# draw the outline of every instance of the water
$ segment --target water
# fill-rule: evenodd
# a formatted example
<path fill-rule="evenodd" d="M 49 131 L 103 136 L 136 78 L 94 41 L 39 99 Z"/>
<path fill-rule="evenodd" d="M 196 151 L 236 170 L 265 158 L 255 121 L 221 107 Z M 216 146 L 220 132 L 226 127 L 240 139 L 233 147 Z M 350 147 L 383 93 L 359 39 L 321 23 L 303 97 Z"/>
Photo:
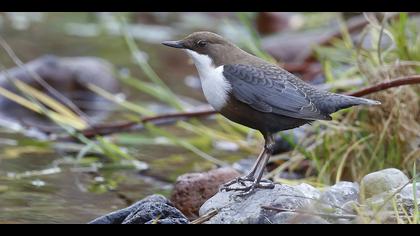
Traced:
<path fill-rule="evenodd" d="M 10 124 L 15 125 L 15 131 L 8 129 L 0 129 L 0 223 L 84 223 L 111 211 L 122 208 L 150 194 L 157 193 L 168 195 L 177 176 L 190 171 L 200 171 L 212 168 L 212 164 L 183 149 L 172 147 L 152 145 L 137 145 L 134 150 L 136 159 L 149 165 L 149 170 L 138 170 L 131 168 L 110 168 L 97 171 L 73 164 L 77 151 L 66 151 L 52 143 L 37 141 L 14 132 L 20 128 L 12 119 Z M 10 15 L 0 14 L 0 33 L 15 51 L 19 58 L 25 62 L 46 54 L 53 54 L 59 56 L 98 56 L 111 62 L 121 71 L 130 73 L 139 78 L 144 78 L 143 74 L 134 63 L 122 37 L 118 35 L 118 29 L 114 18 L 106 13 L 100 15 L 81 13 L 22 14 L 17 13 Z M 187 86 L 195 81 L 191 76 L 196 74 L 195 69 L 187 63 L 187 56 L 177 51 L 160 46 L 160 41 L 177 38 L 191 31 L 192 26 L 188 27 L 186 16 L 174 24 L 177 28 L 161 26 L 163 22 L 148 23 L 148 17 L 172 22 L 173 14 L 159 15 L 139 15 L 132 17 L 141 23 L 132 27 L 134 34 L 139 39 L 139 47 L 147 54 L 151 65 L 175 93 L 203 101 L 200 89 L 195 86 Z M 123 87 L 123 91 L 130 101 L 157 102 L 147 96 Z M 9 68 L 15 66 L 5 53 L 1 51 L 0 62 Z M 232 160 L 232 155 L 227 152 L 219 154 Z M 94 24 L 99 17 L 103 25 Z M 110 120 L 118 118 L 118 114 L 112 115 Z M 190 76 L 187 83 L 183 83 L 186 76 Z M 67 143 L 60 146 L 71 149 Z M 200 17 L 192 14 L 196 19 Z"/>

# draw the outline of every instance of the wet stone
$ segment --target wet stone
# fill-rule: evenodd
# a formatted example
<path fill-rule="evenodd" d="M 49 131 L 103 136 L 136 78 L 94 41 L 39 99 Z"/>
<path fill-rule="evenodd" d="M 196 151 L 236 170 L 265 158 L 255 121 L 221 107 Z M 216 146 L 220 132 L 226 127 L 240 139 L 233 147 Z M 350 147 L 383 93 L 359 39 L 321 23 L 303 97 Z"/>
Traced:
<path fill-rule="evenodd" d="M 139 201 L 132 205 L 126 208 L 110 213 L 106 215 L 93 220 L 88 224 L 188 224 L 189 222 L 187 218 L 177 209 L 175 208 L 169 200 L 164 197 L 160 195 L 152 195 Z"/>
<path fill-rule="evenodd" d="M 359 198 L 359 186 L 357 183 L 342 181 L 343 182 L 338 182 L 338 183 L 325 189 L 319 198 L 320 202 L 324 203 L 324 204 L 333 208 L 337 206 L 341 207 L 342 206 L 348 202 L 352 201 L 356 201 L 357 202 Z"/>
<path fill-rule="evenodd" d="M 201 216 L 215 209 L 218 209 L 218 214 L 205 223 L 211 224 L 230 224 L 234 223 L 241 224 L 270 224 L 277 219 L 275 216 L 278 212 L 270 210 L 264 209 L 263 206 L 269 206 L 292 210 L 302 208 L 310 204 L 311 200 L 305 198 L 305 194 L 300 190 L 294 186 L 276 184 L 274 189 L 256 189 L 253 194 L 246 196 L 239 196 L 237 192 L 220 192 L 211 198 L 201 207 L 199 212 Z M 236 183 L 232 187 L 238 187 Z"/>
<path fill-rule="evenodd" d="M 218 192 L 221 185 L 241 175 L 235 169 L 231 168 L 219 168 L 208 172 L 200 173 L 192 173 L 183 175 L 178 178 L 175 184 L 175 186 L 170 198 L 174 205 L 176 207 L 182 211 L 186 216 L 192 219 L 197 217 L 199 209 L 203 204 L 207 200 Z"/>

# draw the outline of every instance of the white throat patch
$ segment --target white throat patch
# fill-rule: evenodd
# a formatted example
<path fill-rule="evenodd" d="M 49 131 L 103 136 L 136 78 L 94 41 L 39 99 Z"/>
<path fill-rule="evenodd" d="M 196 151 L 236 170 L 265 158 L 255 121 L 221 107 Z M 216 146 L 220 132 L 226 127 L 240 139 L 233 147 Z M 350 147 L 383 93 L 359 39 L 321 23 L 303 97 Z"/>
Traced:
<path fill-rule="evenodd" d="M 215 110 L 220 111 L 226 104 L 228 98 L 228 94 L 231 89 L 231 85 L 225 78 L 223 75 L 223 66 L 215 67 L 212 62 L 211 58 L 209 56 L 200 54 L 188 49 L 185 50 L 190 56 L 193 60 L 198 72 L 201 81 L 203 93 L 204 93 L 205 97 L 209 103 Z"/>

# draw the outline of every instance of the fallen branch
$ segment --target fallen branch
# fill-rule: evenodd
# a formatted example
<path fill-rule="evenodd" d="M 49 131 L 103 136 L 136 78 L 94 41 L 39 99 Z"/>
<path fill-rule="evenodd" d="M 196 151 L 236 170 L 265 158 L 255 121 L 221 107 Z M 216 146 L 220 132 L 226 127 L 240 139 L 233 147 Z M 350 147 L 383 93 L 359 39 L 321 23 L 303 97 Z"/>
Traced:
<path fill-rule="evenodd" d="M 370 94 L 388 89 L 390 88 L 397 87 L 404 85 L 416 84 L 420 84 L 420 75 L 415 75 L 411 76 L 401 77 L 399 78 L 383 82 L 379 84 L 364 88 L 354 92 L 347 93 L 347 95 L 358 97 L 364 96 Z"/>
<path fill-rule="evenodd" d="M 218 113 L 214 110 L 210 109 L 208 110 L 192 112 L 186 112 L 167 114 L 160 115 L 143 118 L 140 122 L 123 122 L 111 124 L 96 125 L 90 129 L 86 130 L 81 133 L 87 137 L 93 137 L 97 135 L 106 135 L 114 133 L 124 132 L 133 130 L 133 127 L 138 126 L 137 129 L 143 129 L 142 124 L 150 122 L 156 125 L 160 125 L 174 123 L 178 120 L 183 120 L 191 118 L 204 117 Z M 374 93 L 385 90 L 390 88 L 397 87 L 404 85 L 416 84 L 420 84 L 420 75 L 412 75 L 414 76 L 401 77 L 393 80 L 387 81 L 368 87 L 352 92 L 346 93 L 346 95 L 354 96 L 359 97 Z"/>
<path fill-rule="evenodd" d="M 216 113 L 216 111 L 215 111 L 211 109 L 208 110 L 192 112 L 178 113 L 177 113 L 162 115 L 158 116 L 148 117 L 141 119 L 142 123 L 146 123 L 149 122 L 163 119 L 176 118 L 184 118 L 182 119 L 188 118 L 206 116 L 211 115 Z"/>
<path fill-rule="evenodd" d="M 89 138 L 93 137 L 97 135 L 105 135 L 114 133 L 119 132 L 133 131 L 134 126 L 136 130 L 140 130 L 144 128 L 143 124 L 148 123 L 152 123 L 155 125 L 161 125 L 172 124 L 179 120 L 183 120 L 191 118 L 195 118 L 215 114 L 218 112 L 209 109 L 209 110 L 191 112 L 187 112 L 168 114 L 154 116 L 142 118 L 139 122 L 131 121 L 127 122 L 123 122 L 108 124 L 95 125 L 95 126 L 86 130 L 82 131 L 83 135 Z"/>

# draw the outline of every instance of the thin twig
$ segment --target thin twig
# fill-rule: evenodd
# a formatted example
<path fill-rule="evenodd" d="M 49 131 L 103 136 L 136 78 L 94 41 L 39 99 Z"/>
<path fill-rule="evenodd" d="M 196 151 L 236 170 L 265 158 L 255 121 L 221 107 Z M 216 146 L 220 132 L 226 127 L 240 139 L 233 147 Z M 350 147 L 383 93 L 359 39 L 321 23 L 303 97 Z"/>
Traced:
<path fill-rule="evenodd" d="M 168 114 L 164 115 L 147 117 L 142 119 L 142 123 L 145 123 L 158 120 L 173 118 L 182 118 L 182 119 L 195 117 L 208 116 L 216 113 L 216 111 L 209 109 L 209 110 L 190 112 L 178 113 Z"/>
<path fill-rule="evenodd" d="M 218 214 L 218 210 L 216 209 L 214 209 L 204 215 L 191 222 L 191 224 L 201 224 L 209 220 L 213 217 Z"/>
<path fill-rule="evenodd" d="M 140 122 L 131 121 L 108 124 L 104 124 L 96 125 L 89 129 L 82 131 L 83 135 L 90 138 L 99 135 L 105 135 L 120 132 L 130 131 L 133 127 L 138 125 L 138 130 L 143 128 L 142 124 L 148 123 L 152 123 L 156 125 L 171 124 L 177 121 L 186 119 L 207 116 L 218 113 L 215 110 L 209 110 L 190 112 L 183 112 L 170 114 L 166 114 L 142 118 Z"/>

